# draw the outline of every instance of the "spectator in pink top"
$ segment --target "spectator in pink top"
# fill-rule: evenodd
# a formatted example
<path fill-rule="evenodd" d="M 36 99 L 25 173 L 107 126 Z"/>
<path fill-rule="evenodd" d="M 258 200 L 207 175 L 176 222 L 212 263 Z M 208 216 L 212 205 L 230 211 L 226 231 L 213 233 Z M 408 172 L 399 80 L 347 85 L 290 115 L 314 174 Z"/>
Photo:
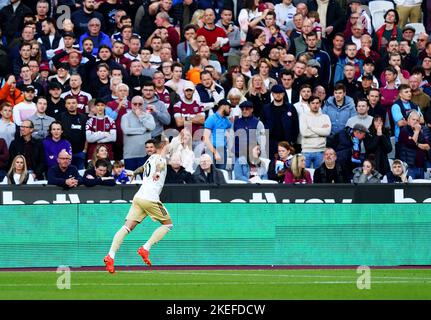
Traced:
<path fill-rule="evenodd" d="M 310 172 L 305 168 L 305 157 L 301 154 L 295 154 L 292 159 L 291 166 L 287 169 L 284 181 L 284 184 L 311 184 L 312 180 Z"/>

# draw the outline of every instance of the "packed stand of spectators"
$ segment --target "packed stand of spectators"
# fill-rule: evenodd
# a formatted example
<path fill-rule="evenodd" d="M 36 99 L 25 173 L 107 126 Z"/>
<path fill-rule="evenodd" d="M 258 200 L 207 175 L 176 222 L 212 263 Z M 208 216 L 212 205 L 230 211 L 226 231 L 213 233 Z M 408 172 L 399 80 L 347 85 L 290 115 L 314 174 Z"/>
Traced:
<path fill-rule="evenodd" d="M 403 183 L 425 178 L 431 166 L 431 37 L 431 16 L 428 2 L 394 0 L 394 8 L 385 12 L 383 24 L 375 29 L 367 0 L 233 0 L 94 0 L 50 1 L 10 0 L 0 2 L 0 178 L 4 185 L 44 182 L 64 187 L 126 184 L 136 182 L 144 172 L 143 165 L 154 151 L 153 138 L 163 132 L 172 140 L 166 182 L 179 184 L 198 183 L 277 183 L 292 184 L 315 183 Z M 425 31 L 419 34 L 409 23 L 422 23 Z"/>

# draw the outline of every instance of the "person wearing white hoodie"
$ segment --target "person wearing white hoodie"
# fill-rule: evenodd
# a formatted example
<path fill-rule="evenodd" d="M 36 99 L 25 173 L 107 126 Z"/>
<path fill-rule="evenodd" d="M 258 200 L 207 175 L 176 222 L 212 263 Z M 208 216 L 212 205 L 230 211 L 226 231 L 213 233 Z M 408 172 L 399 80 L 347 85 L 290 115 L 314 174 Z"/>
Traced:
<path fill-rule="evenodd" d="M 285 32 L 294 28 L 293 20 L 293 16 L 295 15 L 297 11 L 296 7 L 292 4 L 292 0 L 284 0 L 280 3 L 276 4 L 274 9 L 276 16 L 276 22 L 277 24 L 283 32 Z"/>
<path fill-rule="evenodd" d="M 316 96 L 312 96 L 309 101 L 310 107 L 310 111 L 302 113 L 299 118 L 300 133 L 302 137 L 302 153 L 304 154 L 306 161 L 306 168 L 311 168 L 312 164 L 314 168 L 318 168 L 321 164 L 323 160 L 323 154 L 326 147 L 326 137 L 330 135 L 331 129 L 331 122 L 329 116 L 321 112 L 321 102 L 320 98 Z"/>
<path fill-rule="evenodd" d="M 421 22 L 422 12 L 421 8 L 422 0 L 394 0 L 399 17 L 398 27 L 402 28 L 408 23 L 406 22 L 413 23 L 417 23 Z"/>

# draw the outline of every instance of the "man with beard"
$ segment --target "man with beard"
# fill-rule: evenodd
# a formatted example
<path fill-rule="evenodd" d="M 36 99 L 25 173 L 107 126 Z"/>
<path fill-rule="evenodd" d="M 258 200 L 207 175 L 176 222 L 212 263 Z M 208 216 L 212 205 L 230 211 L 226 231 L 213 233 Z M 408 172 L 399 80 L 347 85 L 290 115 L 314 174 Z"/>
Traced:
<path fill-rule="evenodd" d="M 66 97 L 65 103 L 66 111 L 60 114 L 58 118 L 62 124 L 64 129 L 64 135 L 67 140 L 71 143 L 73 152 L 72 157 L 72 164 L 76 166 L 79 170 L 84 168 L 84 163 L 86 156 L 87 147 L 85 125 L 86 125 L 87 117 L 85 114 L 81 114 L 77 112 L 77 107 L 78 105 L 76 97 L 72 96 Z"/>
<path fill-rule="evenodd" d="M 103 15 L 99 12 L 96 11 L 95 4 L 96 0 L 83 0 L 81 8 L 76 11 L 72 14 L 71 19 L 75 27 L 74 32 L 79 36 L 87 32 L 89 23 L 92 18 L 98 18 L 101 23 L 101 30 L 105 30 L 103 27 L 104 21 Z"/>
<path fill-rule="evenodd" d="M 354 69 L 353 78 L 354 80 L 358 79 L 363 72 L 363 61 L 356 58 L 357 52 L 358 52 L 356 44 L 352 43 L 347 43 L 345 49 L 345 57 L 339 59 L 336 65 L 335 70 L 334 80 L 334 84 L 345 78 L 345 70 L 344 66 L 348 64 L 353 65 Z"/>
<path fill-rule="evenodd" d="M 204 125 L 204 135 L 203 139 L 209 153 L 214 159 L 214 164 L 217 169 L 226 169 L 228 155 L 227 151 L 229 130 L 232 125 L 228 118 L 231 112 L 232 105 L 225 99 L 223 99 L 218 102 L 217 112 L 207 118 Z"/>
<path fill-rule="evenodd" d="M 195 87 L 193 83 L 188 81 L 184 86 L 183 91 L 183 96 L 179 102 L 174 105 L 174 117 L 177 127 L 179 131 L 186 127 L 191 131 L 193 139 L 193 146 L 197 145 L 201 141 L 197 134 L 195 138 L 195 132 L 200 129 L 201 129 L 205 121 L 205 114 L 202 107 L 198 101 L 194 97 Z"/>
<path fill-rule="evenodd" d="M 299 94 L 293 94 L 293 93 L 297 93 L 299 92 L 301 87 L 306 81 L 307 80 L 305 75 L 306 65 L 304 62 L 300 61 L 296 61 L 296 62 L 293 68 L 293 73 L 294 75 L 292 87 L 293 92 L 292 94 L 292 100 L 288 102 L 293 104 L 299 101 Z"/>
<path fill-rule="evenodd" d="M 133 97 L 137 95 L 141 95 L 143 84 L 148 81 L 152 81 L 150 80 L 152 79 L 146 76 L 142 75 L 142 70 L 143 68 L 141 63 L 139 60 L 135 60 L 131 62 L 130 67 L 130 75 L 127 80 L 126 82 L 130 89 L 130 97 Z"/>
<path fill-rule="evenodd" d="M 52 117 L 58 120 L 61 113 L 67 111 L 65 107 L 65 103 L 64 99 L 61 98 L 62 90 L 62 89 L 61 85 L 57 82 L 51 82 L 48 86 L 49 96 L 50 96 L 48 100 L 48 106 L 46 112 L 47 115 Z"/>
<path fill-rule="evenodd" d="M 60 34 L 55 27 L 55 20 L 51 18 L 48 18 L 41 23 L 41 30 L 43 35 L 37 40 L 42 43 L 46 51 L 47 57 L 51 59 L 54 54 L 54 50 L 61 46 L 59 45 L 65 45 Z"/>
<path fill-rule="evenodd" d="M 318 48 L 318 40 L 316 32 L 313 31 L 307 34 L 305 38 L 307 47 L 304 52 L 308 52 L 313 54 L 314 58 L 320 63 L 319 75 L 323 83 L 328 84 L 331 78 L 331 63 L 330 58 L 327 52 Z"/>
<path fill-rule="evenodd" d="M 152 115 L 154 119 L 155 125 L 155 129 L 151 133 L 151 137 L 155 137 L 161 134 L 164 128 L 164 125 L 170 125 L 171 118 L 166 108 L 164 103 L 158 99 L 158 97 L 155 93 L 155 87 L 154 82 L 150 81 L 143 84 L 142 91 L 142 96 L 144 99 L 144 110 Z"/>
<path fill-rule="evenodd" d="M 159 100 L 163 102 L 171 117 L 171 121 L 170 124 L 165 126 L 165 129 L 170 128 L 176 128 L 176 124 L 174 118 L 174 111 L 173 106 L 180 100 L 180 96 L 176 92 L 170 88 L 165 86 L 165 78 L 162 72 L 157 70 L 153 75 L 153 82 L 155 86 L 155 92 Z"/>
<path fill-rule="evenodd" d="M 202 106 L 203 105 L 207 117 L 209 112 L 209 111 L 215 107 L 219 102 L 220 100 L 225 98 L 225 93 L 223 88 L 215 82 L 211 73 L 211 72 L 203 70 L 200 75 L 201 79 L 201 83 L 196 86 L 196 90 L 199 95 Z"/>

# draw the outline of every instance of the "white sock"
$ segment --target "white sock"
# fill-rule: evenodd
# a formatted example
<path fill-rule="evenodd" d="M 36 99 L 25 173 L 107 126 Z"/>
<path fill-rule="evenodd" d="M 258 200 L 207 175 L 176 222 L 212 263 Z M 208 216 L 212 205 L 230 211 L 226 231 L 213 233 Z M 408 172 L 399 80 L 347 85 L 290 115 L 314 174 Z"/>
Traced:
<path fill-rule="evenodd" d="M 173 225 L 162 225 L 154 231 L 152 235 L 149 239 L 143 246 L 144 249 L 148 251 L 151 249 L 152 245 L 153 245 L 161 240 L 171 229 Z"/>
<path fill-rule="evenodd" d="M 109 256 L 113 259 L 115 259 L 115 256 L 116 252 L 119 248 L 124 239 L 127 235 L 127 234 L 131 232 L 131 231 L 128 227 L 124 226 L 122 226 L 115 235 L 113 239 L 113 241 L 111 247 L 109 251 Z"/>

